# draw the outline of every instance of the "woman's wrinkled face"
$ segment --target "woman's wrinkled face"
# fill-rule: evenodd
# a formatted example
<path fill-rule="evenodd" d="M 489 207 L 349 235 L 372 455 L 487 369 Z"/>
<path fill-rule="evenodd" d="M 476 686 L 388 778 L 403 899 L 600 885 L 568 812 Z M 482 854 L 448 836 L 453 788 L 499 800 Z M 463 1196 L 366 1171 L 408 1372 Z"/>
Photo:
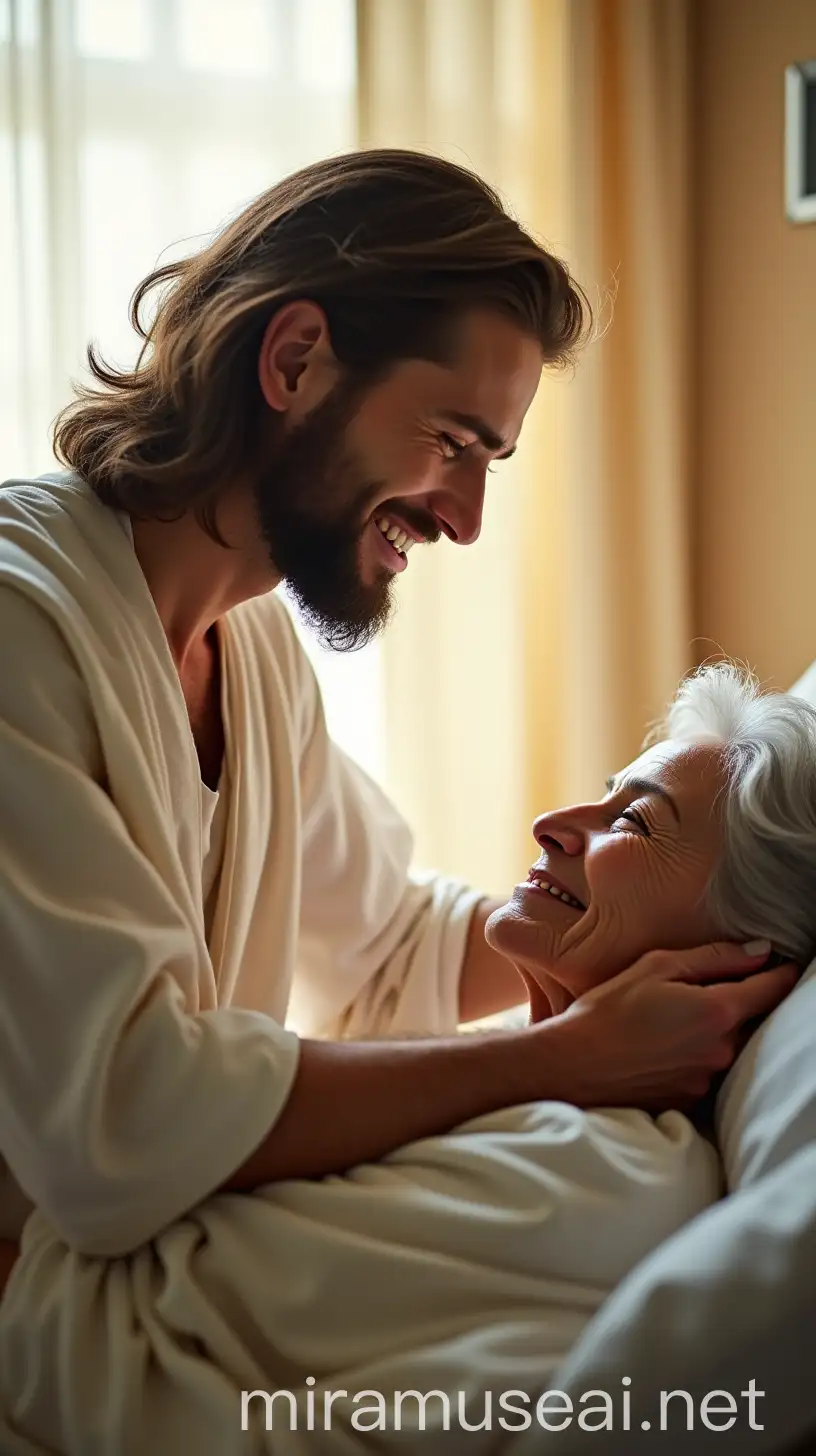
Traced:
<path fill-rule="evenodd" d="M 719 861 L 723 843 L 718 797 L 725 783 L 721 745 L 666 742 L 649 749 L 610 783 L 608 795 L 597 802 L 577 805 L 538 817 L 532 829 L 541 851 L 526 884 L 517 886 L 510 900 L 490 917 L 486 933 L 489 944 L 533 976 L 539 970 L 574 997 L 610 978 L 652 949 L 686 949 L 718 938 L 716 925 L 706 906 L 706 890 Z"/>

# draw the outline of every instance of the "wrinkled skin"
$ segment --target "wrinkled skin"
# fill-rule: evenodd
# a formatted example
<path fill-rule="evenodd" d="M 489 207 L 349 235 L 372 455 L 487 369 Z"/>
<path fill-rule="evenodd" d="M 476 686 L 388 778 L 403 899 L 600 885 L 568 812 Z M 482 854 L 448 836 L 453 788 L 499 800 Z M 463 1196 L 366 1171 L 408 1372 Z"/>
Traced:
<path fill-rule="evenodd" d="M 721 746 L 715 743 L 685 744 L 666 742 L 649 749 L 615 779 L 614 790 L 601 800 L 540 815 L 532 829 L 541 852 L 535 863 L 545 875 L 548 870 L 585 908 L 582 912 L 547 893 L 517 886 L 510 900 L 492 915 L 485 930 L 489 943 L 518 967 L 530 990 L 533 1020 L 561 1011 L 577 997 L 620 972 L 648 951 L 686 949 L 719 939 L 719 931 L 705 903 L 705 892 L 722 854 L 723 834 L 717 803 L 724 781 Z M 634 779 L 650 781 L 655 787 L 649 792 L 633 787 Z M 668 792 L 679 816 L 679 824 L 670 803 L 658 790 Z"/>

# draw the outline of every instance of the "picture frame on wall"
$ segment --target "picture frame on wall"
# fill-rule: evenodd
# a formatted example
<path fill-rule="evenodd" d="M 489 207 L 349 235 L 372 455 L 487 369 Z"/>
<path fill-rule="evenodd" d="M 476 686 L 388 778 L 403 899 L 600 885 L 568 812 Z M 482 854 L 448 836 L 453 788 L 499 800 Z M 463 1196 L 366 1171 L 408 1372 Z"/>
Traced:
<path fill-rule="evenodd" d="M 785 81 L 785 170 L 786 216 L 794 223 L 816 222 L 816 59 L 786 66 Z"/>

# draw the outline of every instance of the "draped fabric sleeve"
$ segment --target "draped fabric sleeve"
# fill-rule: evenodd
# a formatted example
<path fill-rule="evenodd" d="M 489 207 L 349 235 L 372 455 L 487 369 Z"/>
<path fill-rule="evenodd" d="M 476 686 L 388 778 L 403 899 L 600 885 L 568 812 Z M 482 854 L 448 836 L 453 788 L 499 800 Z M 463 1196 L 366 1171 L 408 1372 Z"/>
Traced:
<path fill-rule="evenodd" d="M 299 1044 L 296 1035 L 258 1012 L 233 1007 L 199 1010 L 195 994 L 198 949 L 191 928 L 155 867 L 137 847 L 103 784 L 99 740 L 83 677 L 56 624 L 28 597 L 3 584 L 0 588 L 0 1152 L 15 1183 L 72 1247 L 101 1256 L 123 1255 L 154 1235 L 221 1185 L 263 1140 L 287 1100 L 296 1073 Z"/>
<path fill-rule="evenodd" d="M 304 852 L 298 972 L 290 1007 L 290 1022 L 305 1036 L 360 1039 L 413 1034 L 454 1034 L 458 1021 L 459 984 L 466 940 L 473 911 L 484 895 L 455 878 L 411 870 L 413 843 L 408 825 L 384 792 L 329 736 L 321 695 L 310 664 L 304 653 L 300 662 L 303 739 L 301 777 Z"/>

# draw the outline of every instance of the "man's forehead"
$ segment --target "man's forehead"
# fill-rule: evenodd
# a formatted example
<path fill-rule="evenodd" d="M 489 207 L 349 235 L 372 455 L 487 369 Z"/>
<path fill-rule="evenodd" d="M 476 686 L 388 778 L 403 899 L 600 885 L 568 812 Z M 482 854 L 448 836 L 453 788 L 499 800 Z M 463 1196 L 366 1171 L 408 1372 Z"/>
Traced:
<path fill-rule="evenodd" d="M 522 375 L 526 383 L 531 376 L 538 378 L 543 367 L 543 353 L 539 342 L 521 328 L 520 324 L 495 312 L 478 310 L 467 315 L 457 324 L 454 347 L 450 363 L 451 371 L 463 380 L 480 372 L 487 372 L 515 381 Z"/>
<path fill-rule="evenodd" d="M 458 350 L 447 366 L 432 376 L 436 395 L 434 407 L 456 411 L 479 418 L 493 435 L 514 444 L 540 382 L 543 362 L 540 348 L 536 341 L 525 335 L 512 323 L 499 319 L 492 333 L 490 321 L 481 329 L 473 325 L 470 334 L 464 334 Z"/>

